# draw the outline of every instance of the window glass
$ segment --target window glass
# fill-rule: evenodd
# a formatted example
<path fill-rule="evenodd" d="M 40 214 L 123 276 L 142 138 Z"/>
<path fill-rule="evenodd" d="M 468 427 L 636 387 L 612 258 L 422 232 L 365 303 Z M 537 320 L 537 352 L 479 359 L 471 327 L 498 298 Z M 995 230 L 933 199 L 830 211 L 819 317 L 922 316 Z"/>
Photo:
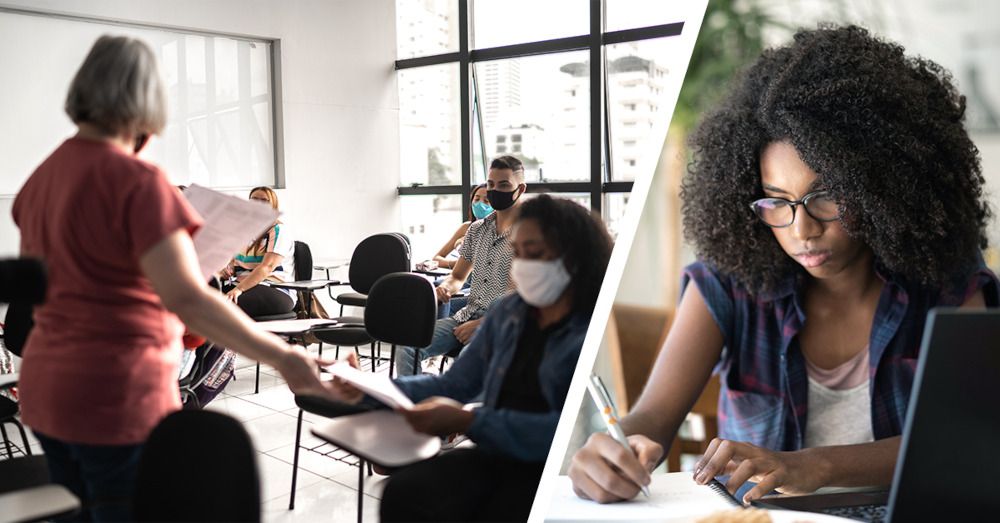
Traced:
<path fill-rule="evenodd" d="M 471 3 L 473 24 L 472 41 L 473 48 L 479 49 L 589 34 L 589 2 L 585 0 L 475 0 Z"/>
<path fill-rule="evenodd" d="M 461 183 L 461 153 L 459 87 L 459 71 L 457 62 L 442 65 L 398 70 L 400 134 L 400 180 L 402 186 L 431 185 L 456 185 Z"/>
<path fill-rule="evenodd" d="M 661 0 L 606 0 L 605 15 L 605 31 L 614 31 L 679 22 L 691 19 L 689 2 L 673 2 Z"/>
<path fill-rule="evenodd" d="M 458 14 L 457 15 L 458 0 L 396 0 L 396 11 L 397 58 L 402 59 L 434 55 L 457 51 L 459 47 Z"/>
<path fill-rule="evenodd" d="M 589 179 L 590 124 L 588 52 L 583 51 L 475 63 L 481 107 L 486 154 L 489 159 L 506 154 L 514 155 L 525 162 L 527 182 L 584 181 Z"/>
<path fill-rule="evenodd" d="M 670 106 L 673 101 L 668 88 L 668 80 L 673 75 L 684 75 L 686 68 L 686 59 L 678 51 L 682 44 L 679 39 L 670 37 L 605 46 L 609 109 L 609 128 L 612 162 L 611 178 L 615 181 L 633 181 L 638 176 L 651 174 L 659 157 L 664 141 L 670 118 Z"/>
<path fill-rule="evenodd" d="M 414 262 L 430 259 L 440 250 L 463 222 L 462 215 L 462 195 L 434 195 L 400 196 L 401 212 L 400 211 L 401 222 L 400 231 L 407 235 L 411 241 L 412 257 Z"/>

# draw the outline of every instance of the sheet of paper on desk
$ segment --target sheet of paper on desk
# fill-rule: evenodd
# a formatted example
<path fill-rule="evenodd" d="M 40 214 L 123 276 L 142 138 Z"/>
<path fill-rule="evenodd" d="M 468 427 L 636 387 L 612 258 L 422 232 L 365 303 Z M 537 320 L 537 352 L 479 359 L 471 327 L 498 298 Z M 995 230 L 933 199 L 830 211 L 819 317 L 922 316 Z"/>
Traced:
<path fill-rule="evenodd" d="M 237 253 L 271 226 L 277 219 L 280 213 L 267 205 L 225 194 L 195 184 L 188 187 L 184 192 L 184 196 L 204 220 L 204 224 L 195 234 L 193 239 L 201 271 L 206 280 L 223 268 Z"/>
<path fill-rule="evenodd" d="M 618 503 L 602 504 L 579 498 L 573 491 L 571 482 L 567 475 L 558 477 L 548 512 L 545 517 L 546 521 L 680 521 L 692 521 L 715 512 L 733 509 L 733 505 L 725 498 L 707 486 L 696 484 L 689 472 L 653 474 L 649 499 L 640 494 L 632 500 Z"/>
<path fill-rule="evenodd" d="M 414 404 L 391 380 L 386 374 L 377 374 L 358 370 L 345 363 L 337 363 L 325 368 L 333 376 L 338 377 L 354 386 L 392 408 L 400 408 L 408 410 L 412 408 Z"/>

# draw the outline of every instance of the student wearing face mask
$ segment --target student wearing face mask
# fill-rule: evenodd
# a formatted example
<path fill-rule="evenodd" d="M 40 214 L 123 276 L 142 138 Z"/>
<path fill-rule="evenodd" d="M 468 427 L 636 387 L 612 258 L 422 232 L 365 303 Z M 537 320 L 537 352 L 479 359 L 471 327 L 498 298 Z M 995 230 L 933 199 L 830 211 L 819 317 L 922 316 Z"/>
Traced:
<path fill-rule="evenodd" d="M 396 375 L 403 376 L 415 374 L 420 370 L 414 363 L 434 356 L 446 354 L 467 344 L 472 337 L 491 303 L 510 290 L 510 269 L 513 256 L 509 237 L 526 187 L 523 162 L 512 156 L 501 156 L 491 162 L 486 187 L 487 198 L 494 212 L 470 225 L 463 241 L 459 257 L 450 275 L 437 286 L 437 298 L 442 305 L 449 303 L 453 295 L 460 291 L 474 269 L 476 276 L 470 286 L 466 304 L 451 316 L 438 320 L 431 344 L 422 348 L 402 347 L 396 358 Z"/>
<path fill-rule="evenodd" d="M 432 259 L 418 264 L 418 268 L 429 270 L 440 268 L 452 269 L 456 266 L 460 257 L 460 250 L 466 234 L 471 224 L 486 218 L 494 211 L 487 198 L 487 187 L 485 183 L 473 188 L 470 198 L 469 220 L 460 225 L 449 240 L 442 246 Z M 457 311 L 463 308 L 467 302 L 467 297 L 453 297 L 447 302 L 439 304 L 437 319 L 449 318 L 453 311 Z M 468 277 L 461 290 L 468 290 L 471 283 Z M 444 281 L 444 277 L 435 281 L 435 286 Z"/>
<path fill-rule="evenodd" d="M 574 201 L 542 195 L 523 204 L 512 235 L 514 254 L 511 274 L 518 291 L 494 303 L 466 350 L 443 375 L 401 376 L 394 383 L 418 405 L 404 415 L 417 432 L 443 436 L 462 432 L 478 445 L 474 448 L 460 448 L 392 473 L 382 496 L 381 521 L 491 521 L 526 520 L 538 483 L 613 247 L 603 223 Z M 354 389 L 339 383 L 336 388 L 341 400 L 359 402 L 361 395 Z M 481 397 L 483 405 L 473 410 L 464 410 L 462 404 Z M 347 361 L 356 366 L 357 360 L 352 353 Z M 442 496 L 442 485 L 447 485 L 447 495 Z"/>
<path fill-rule="evenodd" d="M 431 259 L 422 263 L 430 268 L 454 268 L 457 264 L 461 246 L 464 241 L 467 232 L 472 223 L 484 219 L 492 213 L 493 209 L 489 202 L 487 195 L 487 184 L 481 184 L 473 189 L 470 200 L 469 220 L 462 223 L 456 230 L 452 236 Z"/>

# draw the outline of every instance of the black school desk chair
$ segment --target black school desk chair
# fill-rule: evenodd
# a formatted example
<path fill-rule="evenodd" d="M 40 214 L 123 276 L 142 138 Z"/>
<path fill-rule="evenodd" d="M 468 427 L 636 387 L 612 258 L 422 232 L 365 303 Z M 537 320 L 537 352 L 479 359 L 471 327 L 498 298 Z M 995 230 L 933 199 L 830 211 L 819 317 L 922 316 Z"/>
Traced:
<path fill-rule="evenodd" d="M 433 338 L 437 312 L 437 301 L 433 285 L 422 276 L 407 272 L 396 272 L 381 277 L 371 288 L 368 294 L 364 320 L 368 332 L 377 340 L 391 345 L 393 354 L 398 345 L 420 347 L 428 346 Z M 293 472 L 290 496 L 289 510 L 294 509 L 295 495 L 300 448 L 315 452 L 359 467 L 359 485 L 358 518 L 360 522 L 363 504 L 364 469 L 366 464 L 361 458 L 354 461 L 345 458 L 354 457 L 340 449 L 329 450 L 332 446 L 325 443 L 312 448 L 300 446 L 303 417 L 305 411 L 321 416 L 331 418 L 363 412 L 365 407 L 344 404 L 308 396 L 296 395 L 295 400 L 299 408 L 293 464 Z M 371 476 L 370 464 L 368 472 Z"/>
<path fill-rule="evenodd" d="M 294 241 L 294 259 L 293 276 L 296 280 L 285 284 L 277 283 L 261 283 L 278 288 L 282 288 L 287 285 L 295 290 L 297 284 L 311 281 L 313 270 L 313 259 L 310 248 L 305 242 Z M 297 307 L 290 312 L 272 315 L 266 315 L 251 317 L 255 321 L 269 321 L 290 320 L 299 318 L 299 313 L 296 309 L 304 308 L 304 315 L 308 316 L 311 309 L 312 301 L 316 299 L 313 290 L 296 289 L 298 296 Z M 259 393 L 260 369 L 259 360 L 255 366 L 255 379 L 254 394 Z"/>
<path fill-rule="evenodd" d="M 339 327 L 328 330 L 317 330 L 313 333 L 319 341 L 336 346 L 335 357 L 339 357 L 339 350 L 341 346 L 357 348 L 364 345 L 371 345 L 371 368 L 374 373 L 381 356 L 381 346 L 377 355 L 375 351 L 376 340 L 366 331 L 364 318 L 353 316 L 343 316 L 344 305 L 366 307 L 370 290 L 376 281 L 387 274 L 398 272 L 409 272 L 411 267 L 411 252 L 408 237 L 399 233 L 383 233 L 371 236 L 362 241 L 354 250 L 349 267 L 349 281 L 341 284 L 350 286 L 356 292 L 341 294 L 336 299 L 341 305 L 341 316 L 336 319 Z M 392 372 L 393 354 L 390 354 L 390 375 Z"/>
<path fill-rule="evenodd" d="M 52 484 L 49 475 L 47 461 L 44 455 L 22 456 L 10 459 L 0 460 L 0 519 L 7 521 L 44 521 L 72 516 L 78 513 L 81 507 L 80 500 L 63 486 Z"/>
<path fill-rule="evenodd" d="M 152 432 L 144 446 L 137 471 L 133 509 L 134 521 L 226 521 L 257 522 L 261 520 L 260 484 L 255 452 L 250 438 L 242 424 L 234 418 L 218 412 L 203 410 L 182 410 L 171 414 L 162 420 Z"/>
<path fill-rule="evenodd" d="M 4 323 L 4 345 L 14 355 L 20 357 L 29 333 L 34 324 L 32 318 L 33 306 L 44 301 L 47 285 L 47 277 L 44 265 L 40 260 L 25 258 L 0 260 L 0 302 L 9 303 Z M 12 458 L 14 454 L 13 444 L 8 437 L 6 428 L 8 424 L 12 425 L 19 431 L 24 454 L 31 456 L 32 452 L 23 426 L 17 418 L 19 407 L 17 403 L 5 397 L 0 397 L 0 432 L 8 458 Z M 17 380 L 8 376 L 0 388 L 9 389 L 17 386 Z"/>

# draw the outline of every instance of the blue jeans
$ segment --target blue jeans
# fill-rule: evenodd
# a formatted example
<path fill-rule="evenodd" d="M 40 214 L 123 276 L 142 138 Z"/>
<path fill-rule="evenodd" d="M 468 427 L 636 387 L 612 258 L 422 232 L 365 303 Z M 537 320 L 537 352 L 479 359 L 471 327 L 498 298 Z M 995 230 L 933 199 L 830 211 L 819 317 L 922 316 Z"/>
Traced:
<path fill-rule="evenodd" d="M 436 320 L 434 333 L 431 344 L 425 348 L 400 347 L 395 357 L 396 371 L 396 376 L 406 376 L 419 373 L 419 368 L 414 367 L 414 355 L 419 349 L 419 361 L 423 360 L 433 356 L 446 354 L 454 349 L 462 347 L 462 343 L 455 337 L 453 330 L 461 323 L 450 317 Z"/>
<path fill-rule="evenodd" d="M 446 303 L 438 303 L 438 310 L 437 319 L 442 319 L 450 317 L 455 313 L 464 308 L 468 301 L 468 296 L 462 296 L 458 297 L 453 297 Z"/>
<path fill-rule="evenodd" d="M 81 500 L 82 511 L 71 519 L 75 521 L 130 521 L 134 519 L 131 505 L 138 465 L 143 445 L 102 446 L 66 443 L 35 432 L 46 456 L 52 482 L 63 485 Z"/>

